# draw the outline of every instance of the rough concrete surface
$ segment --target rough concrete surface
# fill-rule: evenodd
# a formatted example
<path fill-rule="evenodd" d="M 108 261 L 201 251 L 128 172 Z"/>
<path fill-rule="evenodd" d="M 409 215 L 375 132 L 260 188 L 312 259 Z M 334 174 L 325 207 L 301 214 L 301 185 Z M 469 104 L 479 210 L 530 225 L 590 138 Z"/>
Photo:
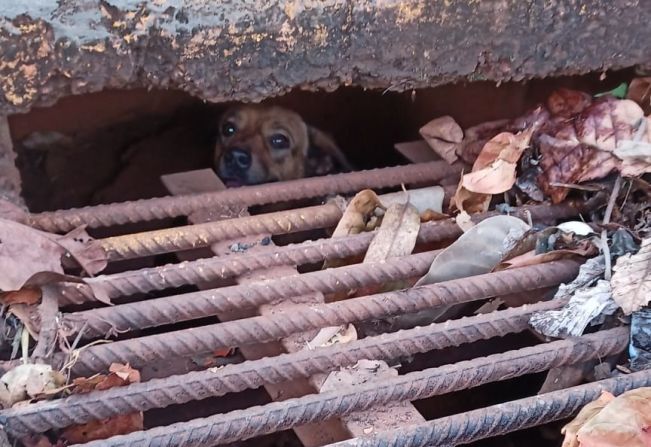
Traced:
<path fill-rule="evenodd" d="M 402 90 L 464 80 L 506 81 L 648 64 L 651 59 L 651 3 L 646 0 L 411 0 L 285 0 L 157 0 L 148 2 L 129 0 L 0 0 L 0 114 L 24 112 L 37 105 L 48 105 L 65 95 L 93 92 L 108 88 L 152 87 L 181 89 L 208 101 L 256 101 L 297 88 L 331 90 L 343 85 Z"/>

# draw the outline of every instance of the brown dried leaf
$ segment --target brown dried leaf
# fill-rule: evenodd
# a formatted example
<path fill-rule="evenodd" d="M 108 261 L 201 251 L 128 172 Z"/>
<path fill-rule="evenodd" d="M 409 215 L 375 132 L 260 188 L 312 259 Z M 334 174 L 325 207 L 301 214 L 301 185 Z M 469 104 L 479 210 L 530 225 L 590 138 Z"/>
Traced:
<path fill-rule="evenodd" d="M 651 77 L 643 77 L 639 78 L 636 78 L 632 80 L 629 86 L 626 98 L 635 101 L 643 110 L 645 114 L 651 113 Z"/>
<path fill-rule="evenodd" d="M 446 161 L 451 164 L 457 161 L 457 157 L 455 150 L 457 146 L 463 139 L 463 131 L 453 118 L 449 116 L 444 116 L 435 119 L 429 122 L 418 131 L 431 148 Z"/>
<path fill-rule="evenodd" d="M 551 197 L 553 203 L 559 203 L 563 201 L 569 192 L 569 188 L 552 186 L 556 184 L 574 184 L 589 180 L 605 177 L 618 167 L 619 162 L 616 157 L 607 152 L 601 151 L 594 147 L 571 141 L 562 140 L 546 135 L 541 135 L 539 139 L 539 149 L 541 156 L 540 165 L 543 171 L 538 178 L 538 183 L 545 194 Z"/>
<path fill-rule="evenodd" d="M 597 251 L 597 249 L 590 241 L 586 240 L 580 243 L 575 249 L 561 249 L 539 254 L 535 254 L 535 250 L 529 252 L 512 258 L 504 262 L 497 267 L 496 270 L 502 270 L 508 268 L 517 268 L 527 266 L 540 264 L 557 260 L 564 259 L 582 257 L 589 257 L 595 255 Z"/>
<path fill-rule="evenodd" d="M 138 412 L 124 415 L 120 415 L 110 418 L 102 420 L 94 420 L 82 425 L 75 425 L 68 427 L 63 431 L 61 436 L 71 444 L 81 444 L 96 440 L 104 439 L 115 436 L 143 430 L 144 424 L 143 412 Z"/>
<path fill-rule="evenodd" d="M 62 437 L 70 443 L 85 443 L 94 440 L 103 439 L 122 434 L 126 434 L 135 431 L 143 430 L 143 412 L 130 413 L 132 414 L 120 415 L 98 421 L 91 421 L 85 424 L 68 426 L 62 433 Z M 140 372 L 127 365 L 114 363 L 110 366 L 108 375 L 98 374 L 89 378 L 78 378 L 73 381 L 75 388 L 72 393 L 85 393 L 95 390 L 104 390 L 116 387 L 129 385 L 140 381 Z"/>
<path fill-rule="evenodd" d="M 465 130 L 465 137 L 461 143 L 456 147 L 456 154 L 465 162 L 469 164 L 473 164 L 486 143 L 497 134 L 505 130 L 510 120 L 498 120 L 496 121 L 486 122 L 469 128 Z"/>
<path fill-rule="evenodd" d="M 639 251 L 635 255 L 626 254 L 619 257 L 613 269 L 614 273 L 611 279 L 611 285 L 613 293 L 613 299 L 622 309 L 625 314 L 628 315 L 642 308 L 648 304 L 651 299 L 651 239 L 643 239 Z"/>
<path fill-rule="evenodd" d="M 621 446 L 632 447 L 648 447 L 651 443 L 651 433 L 649 429 L 651 425 L 651 388 L 645 387 L 626 392 L 607 403 L 605 407 L 591 418 L 578 430 L 577 437 L 581 447 L 617 447 Z"/>
<path fill-rule="evenodd" d="M 580 447 L 580 444 L 577 438 L 578 431 L 591 419 L 595 416 L 610 402 L 616 397 L 607 391 L 603 391 L 598 399 L 589 403 L 583 407 L 575 418 L 561 429 L 561 434 L 565 435 L 562 447 Z"/>
<path fill-rule="evenodd" d="M 0 279 L 0 290 L 5 291 L 18 290 L 36 275 L 45 272 L 63 275 L 63 270 L 61 262 L 62 256 L 69 253 L 82 267 L 90 269 L 88 273 L 96 273 L 98 268 L 103 268 L 106 262 L 106 258 L 101 248 L 101 257 L 98 253 L 97 243 L 89 243 L 90 237 L 82 230 L 74 230 L 67 235 L 61 236 L 44 232 L 10 220 L 0 218 L 0 270 L 4 272 Z"/>
<path fill-rule="evenodd" d="M 530 129 L 515 135 L 508 132 L 500 133 L 490 140 L 484 147 L 475 162 L 471 173 L 462 176 L 462 187 L 471 192 L 486 194 L 498 194 L 509 190 L 516 181 L 516 169 L 518 160 L 529 144 L 534 129 Z"/>
<path fill-rule="evenodd" d="M 564 88 L 560 88 L 552 93 L 547 100 L 547 107 L 552 114 L 558 116 L 565 118 L 569 118 L 585 110 L 592 102 L 591 96 L 583 92 Z"/>
<path fill-rule="evenodd" d="M 0 302 L 5 305 L 22 304 L 31 305 L 36 304 L 40 301 L 42 294 L 41 290 L 39 288 L 31 287 L 25 287 L 17 291 L 8 292 L 0 294 Z"/>
<path fill-rule="evenodd" d="M 450 205 L 452 209 L 456 208 L 461 212 L 465 212 L 469 214 L 486 212 L 488 209 L 493 195 L 488 194 L 474 193 L 468 190 L 463 187 L 463 181 L 460 181 L 454 197 L 452 197 Z"/>

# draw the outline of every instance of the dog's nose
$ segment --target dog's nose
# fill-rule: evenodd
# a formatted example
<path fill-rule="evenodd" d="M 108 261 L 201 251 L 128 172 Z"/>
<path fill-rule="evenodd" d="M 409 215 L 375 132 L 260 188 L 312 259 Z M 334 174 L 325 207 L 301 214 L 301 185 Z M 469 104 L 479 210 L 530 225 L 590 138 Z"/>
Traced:
<path fill-rule="evenodd" d="M 252 158 L 250 153 L 242 149 L 237 148 L 233 148 L 228 151 L 224 154 L 224 161 L 227 167 L 232 170 L 239 171 L 244 171 L 248 170 L 251 166 L 252 162 Z"/>

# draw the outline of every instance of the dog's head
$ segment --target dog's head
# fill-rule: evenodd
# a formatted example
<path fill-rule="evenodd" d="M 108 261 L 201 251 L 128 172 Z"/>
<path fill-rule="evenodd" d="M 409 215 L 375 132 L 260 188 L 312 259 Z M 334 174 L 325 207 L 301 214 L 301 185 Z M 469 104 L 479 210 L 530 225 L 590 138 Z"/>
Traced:
<path fill-rule="evenodd" d="M 319 172 L 338 164 L 341 169 L 350 169 L 345 158 L 331 138 L 322 132 L 307 125 L 298 114 L 277 106 L 244 105 L 231 108 L 221 116 L 219 128 L 219 136 L 215 153 L 215 168 L 220 178 L 229 186 L 247 185 L 296 179 L 328 172 Z M 314 163 L 314 153 L 320 154 L 316 159 Z M 332 160 L 329 167 L 326 159 Z"/>

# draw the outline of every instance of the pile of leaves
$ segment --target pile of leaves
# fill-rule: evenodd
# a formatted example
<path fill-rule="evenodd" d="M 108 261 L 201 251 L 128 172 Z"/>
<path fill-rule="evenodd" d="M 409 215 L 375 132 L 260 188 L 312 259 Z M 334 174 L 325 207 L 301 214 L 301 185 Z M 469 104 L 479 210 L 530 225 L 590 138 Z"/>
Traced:
<path fill-rule="evenodd" d="M 64 235 L 54 234 L 35 229 L 29 225 L 29 215 L 22 209 L 6 201 L 0 201 L 0 268 L 3 273 L 0 278 L 0 299 L 3 327 L 2 349 L 10 352 L 8 360 L 20 357 L 20 364 L 8 370 L 0 379 L 0 404 L 3 408 L 24 405 L 30 402 L 122 386 L 140 381 L 140 373 L 126 365 L 112 364 L 107 374 L 99 374 L 88 378 L 78 377 L 71 381 L 68 373 L 71 362 L 58 371 L 50 362 L 55 351 L 68 352 L 73 362 L 75 348 L 58 325 L 60 286 L 72 283 L 91 298 L 110 303 L 101 290 L 94 290 L 83 279 L 101 272 L 107 265 L 106 255 L 100 243 L 89 236 L 82 226 Z M 70 426 L 62 430 L 20 439 L 23 445 L 43 447 L 82 443 L 143 429 L 143 414 L 139 413 L 120 415 L 105 420 Z"/>
<path fill-rule="evenodd" d="M 462 276 L 570 258 L 583 263 L 575 281 L 560 286 L 552 298 L 564 304 L 559 309 L 533 314 L 530 321 L 531 329 L 543 339 L 575 337 L 598 328 L 630 324 L 631 339 L 627 358 L 615 357 L 570 367 L 556 368 L 550 372 L 541 393 L 576 385 L 586 380 L 608 377 L 648 368 L 651 364 L 651 220 L 651 187 L 647 177 L 651 168 L 651 78 L 638 78 L 611 91 L 593 96 L 581 91 L 560 89 L 552 93 L 545 102 L 517 119 L 488 122 L 463 130 L 451 116 L 436 118 L 421 128 L 421 135 L 428 146 L 441 158 L 451 164 L 463 164 L 464 170 L 447 212 L 466 233 L 435 261 L 428 275 L 434 282 L 452 278 L 445 270 L 455 270 Z M 580 220 L 549 226 L 532 223 L 519 239 L 507 243 L 507 238 L 490 230 L 481 235 L 498 236 L 492 247 L 503 256 L 491 268 L 474 270 L 482 249 L 477 241 L 465 248 L 474 252 L 464 257 L 462 245 L 483 222 L 475 226 L 471 215 L 494 209 L 508 212 L 511 207 L 539 203 L 588 203 Z M 640 416 L 636 401 L 648 411 L 649 390 L 640 390 L 613 400 L 609 405 L 628 417 L 628 433 L 624 436 L 607 424 L 598 425 L 610 415 L 609 407 L 578 431 L 570 424 L 565 446 L 649 445 L 648 417 Z M 500 307 L 525 304 L 521 297 L 497 299 L 476 311 L 492 311 Z M 432 320 L 419 320 L 418 325 L 454 316 L 447 309 Z M 616 443 L 627 436 L 631 443 Z M 416 148 L 404 146 L 403 154 Z M 417 285 L 426 283 L 424 277 Z"/>

